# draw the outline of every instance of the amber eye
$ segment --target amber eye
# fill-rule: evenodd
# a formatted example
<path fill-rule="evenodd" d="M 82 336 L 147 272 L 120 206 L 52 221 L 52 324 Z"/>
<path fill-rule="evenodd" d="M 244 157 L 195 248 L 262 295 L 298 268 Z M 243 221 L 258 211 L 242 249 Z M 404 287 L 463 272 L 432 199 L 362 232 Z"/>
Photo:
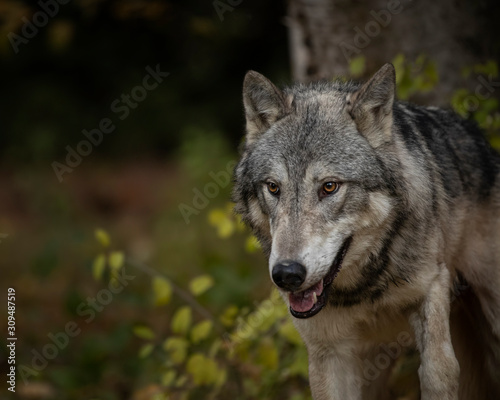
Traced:
<path fill-rule="evenodd" d="M 267 186 L 269 191 L 272 195 L 278 195 L 280 191 L 279 186 L 277 185 L 273 182 L 267 182 Z"/>
<path fill-rule="evenodd" d="M 329 195 L 335 193 L 338 189 L 340 185 L 338 183 L 334 182 L 327 182 L 323 184 L 322 189 L 322 190 L 325 195 Z"/>

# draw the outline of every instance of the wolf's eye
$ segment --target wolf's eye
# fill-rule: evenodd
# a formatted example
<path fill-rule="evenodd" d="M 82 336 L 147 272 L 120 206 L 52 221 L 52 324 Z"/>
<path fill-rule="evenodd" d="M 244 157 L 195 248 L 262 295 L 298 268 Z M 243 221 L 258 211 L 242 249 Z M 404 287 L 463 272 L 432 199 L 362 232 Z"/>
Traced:
<path fill-rule="evenodd" d="M 325 195 L 329 195 L 333 194 L 337 191 L 340 186 L 340 184 L 335 182 L 327 182 L 323 184 L 322 189 L 322 194 Z"/>
<path fill-rule="evenodd" d="M 280 190 L 278 185 L 277 185 L 273 182 L 267 182 L 267 186 L 270 193 L 275 196 L 279 194 Z"/>

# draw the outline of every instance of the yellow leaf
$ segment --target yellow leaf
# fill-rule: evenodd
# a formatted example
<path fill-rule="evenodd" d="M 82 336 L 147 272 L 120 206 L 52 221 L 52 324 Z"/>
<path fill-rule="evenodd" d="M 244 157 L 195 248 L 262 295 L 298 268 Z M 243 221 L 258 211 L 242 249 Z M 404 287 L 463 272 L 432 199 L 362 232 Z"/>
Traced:
<path fill-rule="evenodd" d="M 212 277 L 209 275 L 202 275 L 197 277 L 192 280 L 191 281 L 189 285 L 191 293 L 196 296 L 198 296 L 202 294 L 208 290 L 214 285 L 214 281 Z"/>
<path fill-rule="evenodd" d="M 210 224 L 217 228 L 218 234 L 221 238 L 226 238 L 230 236 L 234 232 L 235 228 L 235 224 L 231 217 L 232 215 L 231 213 L 226 211 L 222 209 L 215 209 L 210 211 L 208 218 Z"/>
<path fill-rule="evenodd" d="M 139 356 L 139 358 L 145 358 L 150 355 L 153 349 L 154 349 L 154 345 L 150 343 L 148 344 L 146 344 L 141 347 L 138 354 Z"/>
<path fill-rule="evenodd" d="M 227 308 L 219 318 L 219 319 L 223 325 L 227 327 L 231 327 L 235 323 L 235 319 L 237 316 L 239 311 L 237 306 L 233 305 Z"/>
<path fill-rule="evenodd" d="M 186 365 L 186 371 L 191 374 L 195 385 L 203 385 L 212 384 L 216 382 L 218 378 L 219 371 L 217 365 L 214 360 L 210 359 L 206 357 L 200 353 L 196 353 L 191 356 L 188 361 Z"/>
<path fill-rule="evenodd" d="M 242 232 L 244 232 L 247 228 L 243 221 L 240 215 L 237 215 L 236 218 L 236 227 L 237 231 Z"/>
<path fill-rule="evenodd" d="M 186 339 L 177 337 L 171 337 L 164 341 L 163 345 L 163 349 L 168 353 L 171 360 L 174 364 L 180 364 L 185 360 L 189 343 Z"/>
<path fill-rule="evenodd" d="M 92 269 L 93 276 L 95 280 L 100 280 L 102 277 L 106 264 L 106 259 L 104 254 L 99 254 L 94 260 L 93 262 Z"/>
<path fill-rule="evenodd" d="M 393 59 L 392 63 L 395 69 L 396 73 L 396 83 L 399 84 L 403 78 L 404 74 L 404 71 L 405 57 L 403 53 L 400 53 L 396 55 L 397 56 Z"/>
<path fill-rule="evenodd" d="M 115 251 L 110 253 L 108 260 L 112 273 L 117 273 L 119 269 L 123 266 L 125 258 L 123 252 L 119 251 Z"/>
<path fill-rule="evenodd" d="M 245 242 L 245 248 L 246 252 L 251 253 L 252 253 L 260 249 L 260 244 L 255 236 L 252 235 L 248 237 Z"/>
<path fill-rule="evenodd" d="M 365 70 L 365 57 L 363 56 L 358 56 L 350 60 L 349 67 L 350 71 L 350 75 L 354 77 L 358 77 L 362 76 Z"/>
<path fill-rule="evenodd" d="M 177 310 L 172 319 L 171 326 L 173 332 L 178 334 L 185 335 L 188 331 L 191 325 L 192 317 L 192 312 L 190 306 L 183 306 Z"/>
<path fill-rule="evenodd" d="M 212 321 L 208 320 L 206 320 L 198 323 L 192 328 L 191 333 L 191 339 L 193 343 L 198 343 L 205 339 L 210 335 L 213 325 Z"/>
<path fill-rule="evenodd" d="M 155 335 L 153 331 L 148 327 L 147 326 L 139 325 L 140 326 L 135 326 L 133 329 L 133 333 L 140 338 L 148 340 L 150 340 L 154 339 Z"/>
<path fill-rule="evenodd" d="M 226 219 L 226 213 L 224 210 L 220 209 L 214 209 L 209 212 L 208 219 L 210 224 L 216 227 L 225 219 Z"/>
<path fill-rule="evenodd" d="M 155 305 L 159 306 L 167 304 L 170 302 L 172 294 L 172 288 L 170 282 L 166 279 L 162 277 L 154 277 L 152 281 L 153 290 L 154 298 Z"/>
<path fill-rule="evenodd" d="M 208 352 L 208 355 L 213 358 L 215 357 L 221 348 L 222 346 L 222 341 L 219 339 L 215 339 L 211 344 L 210 348 Z"/>
<path fill-rule="evenodd" d="M 228 218 L 227 217 L 218 227 L 218 233 L 219 237 L 223 238 L 227 238 L 231 236 L 235 229 L 235 223 Z"/>
<path fill-rule="evenodd" d="M 284 337 L 286 339 L 291 343 L 299 346 L 303 344 L 303 342 L 298 332 L 295 328 L 293 324 L 290 319 L 287 318 L 287 319 L 280 327 L 279 331 L 280 335 Z"/>
<path fill-rule="evenodd" d="M 161 377 L 161 384 L 164 386 L 171 386 L 175 381 L 176 375 L 176 371 L 174 370 L 167 370 Z"/>
<path fill-rule="evenodd" d="M 95 230 L 95 236 L 98 242 L 105 247 L 108 247 L 110 244 L 110 238 L 108 234 L 105 230 L 99 228 Z"/>

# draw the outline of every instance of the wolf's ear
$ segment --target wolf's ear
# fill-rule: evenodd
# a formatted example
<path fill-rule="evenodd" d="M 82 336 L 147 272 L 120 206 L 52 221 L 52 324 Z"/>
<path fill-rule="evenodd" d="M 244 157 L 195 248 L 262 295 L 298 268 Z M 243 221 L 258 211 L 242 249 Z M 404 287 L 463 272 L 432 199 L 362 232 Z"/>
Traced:
<path fill-rule="evenodd" d="M 248 71 L 244 79 L 243 90 L 243 99 L 245 111 L 247 136 L 246 137 L 246 143 L 251 144 L 275 122 L 284 116 L 286 107 L 283 93 L 270 81 L 262 75 L 254 71 Z"/>
<path fill-rule="evenodd" d="M 347 103 L 348 111 L 355 122 L 359 131 L 363 134 L 373 147 L 377 147 L 391 139 L 391 131 L 393 120 L 392 111 L 395 94 L 395 70 L 392 64 L 387 63 L 366 83 L 357 91 L 347 96 Z"/>

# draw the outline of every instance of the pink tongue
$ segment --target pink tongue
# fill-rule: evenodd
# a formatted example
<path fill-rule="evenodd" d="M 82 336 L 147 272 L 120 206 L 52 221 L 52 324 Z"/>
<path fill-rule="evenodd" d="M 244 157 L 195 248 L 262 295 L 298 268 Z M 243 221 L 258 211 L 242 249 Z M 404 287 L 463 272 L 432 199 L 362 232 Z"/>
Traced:
<path fill-rule="evenodd" d="M 323 280 L 321 280 L 316 284 L 305 291 L 294 293 L 289 293 L 289 299 L 290 307 L 297 312 L 306 312 L 312 309 L 315 303 L 313 293 L 316 293 L 317 297 L 321 295 L 323 291 Z"/>

